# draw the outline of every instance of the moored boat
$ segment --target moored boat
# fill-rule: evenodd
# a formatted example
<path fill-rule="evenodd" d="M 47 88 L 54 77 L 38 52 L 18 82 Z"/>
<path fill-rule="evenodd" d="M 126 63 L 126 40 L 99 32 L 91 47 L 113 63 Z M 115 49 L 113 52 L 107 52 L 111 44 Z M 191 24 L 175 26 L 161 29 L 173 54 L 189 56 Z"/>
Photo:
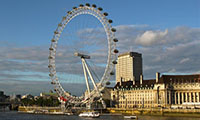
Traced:
<path fill-rule="evenodd" d="M 73 113 L 65 112 L 60 112 L 62 111 L 58 112 L 49 112 L 48 114 L 61 115 L 73 115 Z"/>
<path fill-rule="evenodd" d="M 82 117 L 91 117 L 96 118 L 100 116 L 101 115 L 97 112 L 83 112 L 85 113 L 80 113 L 79 116 Z"/>
<path fill-rule="evenodd" d="M 29 113 L 35 113 L 35 111 L 33 110 L 29 110 L 25 112 Z"/>
<path fill-rule="evenodd" d="M 124 116 L 125 119 L 137 119 L 137 116 L 133 115 L 131 116 Z"/>

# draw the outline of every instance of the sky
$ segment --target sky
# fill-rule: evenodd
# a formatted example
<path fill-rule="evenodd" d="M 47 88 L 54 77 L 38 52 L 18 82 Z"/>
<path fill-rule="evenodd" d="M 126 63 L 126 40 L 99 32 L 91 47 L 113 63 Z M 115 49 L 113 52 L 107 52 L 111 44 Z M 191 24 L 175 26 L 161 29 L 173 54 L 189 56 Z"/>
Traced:
<path fill-rule="evenodd" d="M 117 29 L 116 36 L 119 40 L 118 47 L 120 53 L 132 51 L 142 53 L 143 57 L 143 73 L 145 79 L 155 78 L 155 73 L 160 72 L 164 74 L 195 74 L 200 73 L 200 53 L 200 1 L 198 0 L 170 0 L 166 1 L 162 0 L 153 0 L 149 1 L 145 0 L 128 0 L 124 1 L 120 0 L 53 0 L 7 0 L 5 1 L 0 1 L 0 50 L 0 90 L 4 91 L 8 94 L 27 94 L 25 93 L 38 94 L 41 92 L 46 92 L 53 88 L 50 84 L 50 79 L 48 76 L 48 49 L 55 30 L 58 24 L 67 11 L 71 10 L 73 6 L 77 6 L 80 4 L 90 3 L 102 7 L 104 11 L 109 13 L 108 18 L 113 20 L 112 26 Z M 77 82 L 65 83 L 66 89 L 72 84 L 75 86 L 79 86 Z"/>

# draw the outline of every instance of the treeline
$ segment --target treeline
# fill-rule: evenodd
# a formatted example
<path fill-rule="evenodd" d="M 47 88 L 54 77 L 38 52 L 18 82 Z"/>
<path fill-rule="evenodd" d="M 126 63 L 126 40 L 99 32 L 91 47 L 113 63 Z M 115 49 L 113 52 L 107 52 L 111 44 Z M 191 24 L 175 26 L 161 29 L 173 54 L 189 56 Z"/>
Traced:
<path fill-rule="evenodd" d="M 39 97 L 41 98 L 33 99 L 29 99 L 27 98 L 21 99 L 22 104 L 26 106 L 34 106 L 32 105 L 41 106 L 53 107 L 61 105 L 60 104 L 59 100 L 52 97 L 47 98 Z"/>

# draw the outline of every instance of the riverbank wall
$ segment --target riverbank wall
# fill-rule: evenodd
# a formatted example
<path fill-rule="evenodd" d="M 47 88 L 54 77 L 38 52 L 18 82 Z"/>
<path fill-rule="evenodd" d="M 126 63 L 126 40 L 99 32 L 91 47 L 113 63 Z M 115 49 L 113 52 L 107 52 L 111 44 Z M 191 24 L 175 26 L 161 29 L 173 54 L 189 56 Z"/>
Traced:
<path fill-rule="evenodd" d="M 200 109 L 165 109 L 159 108 L 143 109 L 145 108 L 139 109 L 129 109 L 113 108 L 107 108 L 107 111 L 111 114 L 120 114 L 131 115 L 133 114 L 138 115 L 157 116 L 177 116 L 192 117 L 200 117 Z"/>
<path fill-rule="evenodd" d="M 36 113 L 39 112 L 62 112 L 60 107 L 46 107 L 32 106 L 19 106 L 18 109 L 19 112 L 23 112 L 27 113 L 36 112 Z"/>

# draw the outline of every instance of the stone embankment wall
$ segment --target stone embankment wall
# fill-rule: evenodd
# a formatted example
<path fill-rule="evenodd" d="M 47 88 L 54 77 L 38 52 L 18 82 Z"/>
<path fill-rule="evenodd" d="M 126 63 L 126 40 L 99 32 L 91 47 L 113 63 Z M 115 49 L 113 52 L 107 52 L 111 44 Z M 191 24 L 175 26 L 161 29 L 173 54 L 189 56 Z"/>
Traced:
<path fill-rule="evenodd" d="M 61 112 L 61 108 L 59 107 L 44 107 L 30 106 L 19 106 L 18 110 L 19 112 L 23 112 L 36 111 L 42 111 L 55 112 Z"/>
<path fill-rule="evenodd" d="M 166 116 L 181 116 L 196 117 L 200 117 L 200 109 L 164 109 L 160 108 L 144 109 L 126 109 L 112 108 L 108 108 L 106 109 L 110 112 L 108 113 L 115 114 L 127 114 L 131 115 L 129 114 L 142 115 L 151 115 Z"/>

